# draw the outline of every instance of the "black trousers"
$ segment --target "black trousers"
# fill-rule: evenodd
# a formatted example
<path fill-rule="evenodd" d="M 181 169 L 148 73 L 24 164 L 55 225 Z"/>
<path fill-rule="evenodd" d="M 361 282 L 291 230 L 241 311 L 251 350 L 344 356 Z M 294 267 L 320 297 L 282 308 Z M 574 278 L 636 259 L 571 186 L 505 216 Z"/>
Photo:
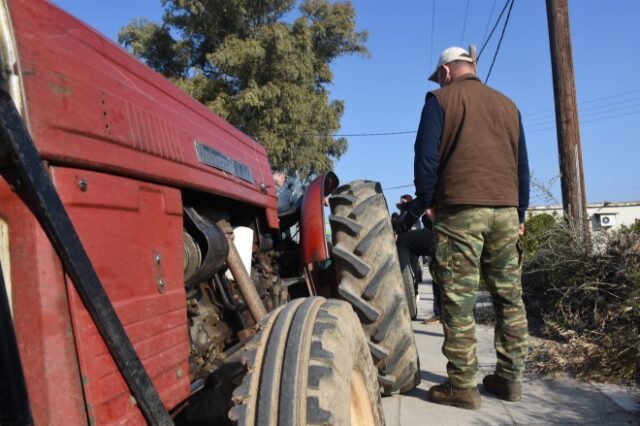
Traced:
<path fill-rule="evenodd" d="M 401 270 L 408 264 L 413 270 L 420 269 L 418 265 L 418 256 L 428 256 L 433 259 L 435 255 L 435 235 L 430 229 L 424 228 L 420 230 L 411 230 L 398 235 L 396 243 Z M 434 314 L 439 316 L 441 311 L 440 294 L 440 290 L 434 276 L 432 276 L 434 303 Z M 417 295 L 417 283 L 421 281 L 421 270 L 418 275 L 414 273 L 417 279 L 414 283 Z"/>

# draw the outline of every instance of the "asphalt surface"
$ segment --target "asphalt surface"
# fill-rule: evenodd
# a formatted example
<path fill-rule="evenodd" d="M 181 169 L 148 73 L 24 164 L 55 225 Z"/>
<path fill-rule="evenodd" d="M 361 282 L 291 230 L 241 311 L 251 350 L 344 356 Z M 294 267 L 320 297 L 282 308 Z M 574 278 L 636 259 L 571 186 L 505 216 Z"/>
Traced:
<path fill-rule="evenodd" d="M 421 299 L 418 304 L 418 319 L 412 323 L 420 356 L 422 381 L 419 387 L 408 393 L 382 398 L 387 426 L 438 425 L 568 425 L 573 424 L 612 425 L 640 425 L 640 392 L 636 389 L 586 383 L 567 377 L 551 379 L 542 378 L 532 373 L 526 373 L 523 382 L 523 399 L 518 402 L 505 402 L 486 393 L 481 384 L 483 375 L 493 372 L 496 359 L 493 347 L 493 327 L 478 325 L 476 331 L 478 341 L 477 350 L 480 370 L 477 377 L 482 398 L 482 407 L 478 410 L 468 410 L 435 404 L 428 401 L 427 392 L 430 387 L 446 380 L 446 360 L 441 351 L 443 339 L 442 325 L 438 323 L 422 324 L 422 320 L 432 315 L 432 294 L 430 281 L 425 281 L 419 289 Z"/>

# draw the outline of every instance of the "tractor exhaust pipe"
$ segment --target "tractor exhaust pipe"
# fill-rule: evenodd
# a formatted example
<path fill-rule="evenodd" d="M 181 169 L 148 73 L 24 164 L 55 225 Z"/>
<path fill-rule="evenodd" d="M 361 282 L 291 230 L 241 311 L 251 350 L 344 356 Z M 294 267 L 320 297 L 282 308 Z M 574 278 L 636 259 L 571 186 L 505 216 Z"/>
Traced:
<path fill-rule="evenodd" d="M 235 280 L 249 310 L 256 322 L 260 321 L 267 313 L 260 297 L 242 261 L 235 244 L 231 236 L 227 235 L 229 246 L 229 250 L 227 258 L 227 264 L 232 275 Z"/>

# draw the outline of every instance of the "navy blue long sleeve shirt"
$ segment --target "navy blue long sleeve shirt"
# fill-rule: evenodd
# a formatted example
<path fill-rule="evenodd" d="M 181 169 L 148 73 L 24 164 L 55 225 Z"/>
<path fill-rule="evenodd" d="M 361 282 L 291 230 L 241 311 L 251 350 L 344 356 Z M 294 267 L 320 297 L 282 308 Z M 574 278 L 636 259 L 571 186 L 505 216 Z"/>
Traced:
<path fill-rule="evenodd" d="M 414 161 L 414 183 L 416 188 L 417 208 L 423 210 L 433 205 L 438 180 L 439 158 L 439 149 L 443 126 L 444 113 L 435 96 L 428 92 L 424 105 L 414 147 L 415 154 Z M 518 214 L 521 223 L 524 223 L 525 213 L 529 203 L 529 194 L 530 180 L 526 142 L 520 115 L 519 113 L 519 125 L 520 131 L 518 153 L 518 174 L 519 196 Z"/>

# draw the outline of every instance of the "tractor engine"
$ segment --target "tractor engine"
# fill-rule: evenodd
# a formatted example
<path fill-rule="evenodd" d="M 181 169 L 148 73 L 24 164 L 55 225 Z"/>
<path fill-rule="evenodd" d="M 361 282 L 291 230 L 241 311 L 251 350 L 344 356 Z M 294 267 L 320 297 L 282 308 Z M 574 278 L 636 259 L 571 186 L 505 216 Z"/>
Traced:
<path fill-rule="evenodd" d="M 229 250 L 228 237 L 233 239 L 250 276 L 265 307 L 269 311 L 289 300 L 288 292 L 277 271 L 277 259 L 270 238 L 263 236 L 257 244 L 253 227 L 241 226 L 232 227 L 228 214 L 208 209 L 186 206 L 184 210 L 184 267 L 190 347 L 190 374 L 192 380 L 202 379 L 217 369 L 226 358 L 225 351 L 241 341 L 252 336 L 255 322 L 226 263 Z"/>

